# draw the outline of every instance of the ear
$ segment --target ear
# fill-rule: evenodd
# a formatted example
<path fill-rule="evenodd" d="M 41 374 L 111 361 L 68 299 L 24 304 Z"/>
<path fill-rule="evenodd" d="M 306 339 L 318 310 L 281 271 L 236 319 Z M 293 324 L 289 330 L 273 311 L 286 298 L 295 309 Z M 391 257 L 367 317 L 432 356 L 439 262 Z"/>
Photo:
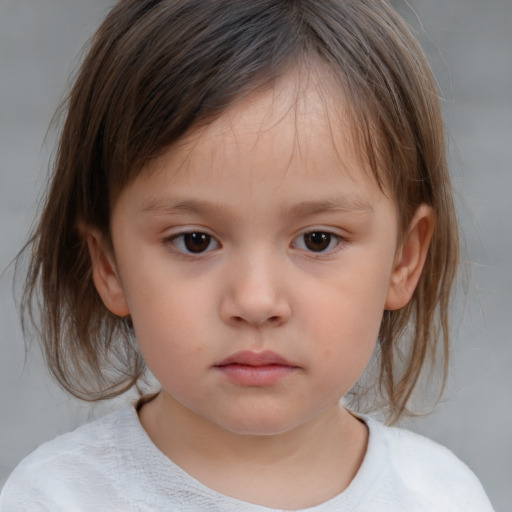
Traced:
<path fill-rule="evenodd" d="M 403 308 L 410 300 L 413 294 L 423 270 L 435 224 L 435 217 L 432 209 L 423 203 L 417 210 L 410 224 L 407 235 L 397 253 L 394 266 L 391 277 L 385 305 L 385 310 L 397 310 Z"/>
<path fill-rule="evenodd" d="M 114 256 L 112 251 L 99 231 L 95 229 L 84 228 L 80 230 L 87 243 L 92 265 L 92 275 L 95 286 L 106 307 L 114 314 L 120 317 L 128 316 L 130 312 L 127 304 L 123 287 L 117 271 Z"/>

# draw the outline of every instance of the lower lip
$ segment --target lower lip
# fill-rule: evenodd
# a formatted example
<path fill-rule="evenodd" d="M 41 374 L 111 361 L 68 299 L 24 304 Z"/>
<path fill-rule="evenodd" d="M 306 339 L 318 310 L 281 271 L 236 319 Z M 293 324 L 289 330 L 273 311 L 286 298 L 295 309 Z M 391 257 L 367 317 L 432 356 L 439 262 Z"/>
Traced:
<path fill-rule="evenodd" d="M 237 384 L 245 386 L 263 387 L 272 385 L 292 374 L 297 368 L 292 366 L 280 365 L 272 365 L 254 366 L 238 364 L 230 364 L 223 366 L 217 366 L 216 368 L 231 381 Z"/>

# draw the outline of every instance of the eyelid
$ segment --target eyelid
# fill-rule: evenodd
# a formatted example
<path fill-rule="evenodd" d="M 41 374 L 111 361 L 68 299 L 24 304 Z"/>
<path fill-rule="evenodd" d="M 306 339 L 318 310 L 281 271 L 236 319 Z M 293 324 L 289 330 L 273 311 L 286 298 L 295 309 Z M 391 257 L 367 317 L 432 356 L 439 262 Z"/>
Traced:
<path fill-rule="evenodd" d="M 348 241 L 346 235 L 342 234 L 337 229 L 320 226 L 311 226 L 300 231 L 292 240 L 291 247 L 300 251 L 310 256 L 317 257 L 327 256 L 332 254 L 343 248 Z M 221 248 L 222 245 L 216 236 L 211 233 L 209 229 L 199 226 L 190 226 L 168 235 L 163 238 L 164 244 L 173 246 L 170 248 L 180 255 L 190 257 L 194 259 L 208 255 L 215 250 Z M 323 250 L 316 251 L 306 247 L 299 247 L 297 241 L 306 235 L 314 233 L 319 233 L 328 234 L 335 241 L 334 246 Z M 177 246 L 176 241 L 185 236 L 192 233 L 200 234 L 204 234 L 210 237 L 210 243 L 206 250 L 196 252 L 188 250 L 185 246 Z"/>
<path fill-rule="evenodd" d="M 347 240 L 346 236 L 342 235 L 331 228 L 319 227 L 310 227 L 303 230 L 293 239 L 291 246 L 311 256 L 318 257 L 330 255 L 341 249 L 345 244 Z M 320 251 L 316 251 L 306 248 L 308 247 L 303 248 L 297 247 L 297 241 L 306 235 L 313 233 L 321 233 L 329 235 L 336 240 L 334 247 Z"/>
<path fill-rule="evenodd" d="M 222 246 L 216 236 L 212 235 L 207 229 L 199 227 L 190 227 L 164 237 L 164 243 L 172 245 L 172 250 L 184 256 L 195 258 L 207 255 Z M 180 248 L 176 243 L 176 240 L 182 238 L 188 234 L 206 234 L 210 239 L 210 244 L 206 250 L 196 252 L 187 250 L 184 246 Z M 213 241 L 215 246 L 211 248 L 210 246 Z"/>

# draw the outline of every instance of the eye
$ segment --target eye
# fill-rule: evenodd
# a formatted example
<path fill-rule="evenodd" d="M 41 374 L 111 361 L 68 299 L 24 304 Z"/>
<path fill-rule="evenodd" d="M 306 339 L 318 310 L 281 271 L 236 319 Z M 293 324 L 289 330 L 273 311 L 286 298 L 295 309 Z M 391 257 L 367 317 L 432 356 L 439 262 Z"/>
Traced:
<path fill-rule="evenodd" d="M 202 232 L 189 232 L 187 233 L 181 233 L 172 237 L 170 240 L 176 249 L 181 252 L 187 254 L 199 254 L 211 251 L 219 247 L 219 243 L 209 234 Z"/>
<path fill-rule="evenodd" d="M 332 233 L 323 231 L 312 231 L 301 235 L 294 241 L 293 246 L 296 248 L 306 251 L 318 253 L 322 253 L 330 251 L 336 248 L 341 241 L 341 237 Z"/>

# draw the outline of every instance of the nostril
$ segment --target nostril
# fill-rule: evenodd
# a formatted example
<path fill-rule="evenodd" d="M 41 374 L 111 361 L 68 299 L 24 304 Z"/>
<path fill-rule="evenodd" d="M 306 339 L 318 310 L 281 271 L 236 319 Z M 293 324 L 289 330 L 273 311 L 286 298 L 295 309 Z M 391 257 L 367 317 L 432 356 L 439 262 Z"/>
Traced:
<path fill-rule="evenodd" d="M 244 317 L 240 316 L 232 316 L 232 321 L 237 324 L 246 323 L 252 323 L 259 326 L 265 324 L 276 324 L 280 323 L 281 319 L 282 318 L 278 315 L 273 315 L 275 316 L 268 317 L 261 321 L 256 321 L 248 322 Z"/>
<path fill-rule="evenodd" d="M 237 295 L 227 294 L 220 304 L 220 316 L 224 322 L 229 323 L 234 326 L 241 326 L 245 324 L 251 325 L 254 327 L 263 327 L 264 325 L 277 327 L 286 322 L 290 316 L 291 310 L 287 300 L 281 297 L 269 297 L 268 293 L 259 297 L 253 294 Z"/>
<path fill-rule="evenodd" d="M 267 318 L 259 323 L 260 326 L 265 325 L 279 325 L 282 321 L 282 317 L 278 315 L 274 315 Z"/>

